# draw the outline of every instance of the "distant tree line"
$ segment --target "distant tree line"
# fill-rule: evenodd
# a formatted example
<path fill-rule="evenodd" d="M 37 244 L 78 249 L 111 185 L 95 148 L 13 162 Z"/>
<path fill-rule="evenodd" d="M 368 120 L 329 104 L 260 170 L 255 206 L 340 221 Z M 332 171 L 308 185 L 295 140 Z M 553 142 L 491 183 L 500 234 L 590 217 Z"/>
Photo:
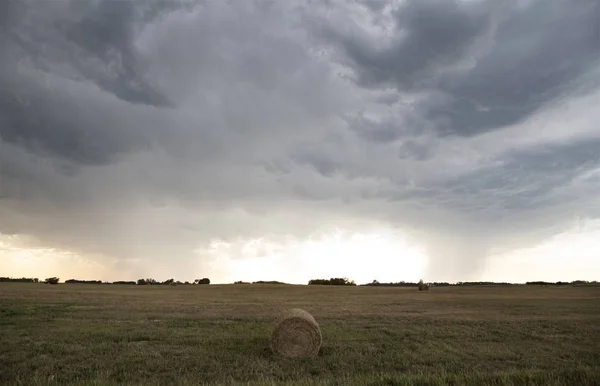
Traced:
<path fill-rule="evenodd" d="M 277 281 L 262 281 L 262 280 L 260 281 L 249 282 L 243 281 L 235 281 L 234 284 L 286 284 L 288 283 Z"/>
<path fill-rule="evenodd" d="M 252 283 L 255 284 L 288 284 L 283 282 L 277 281 L 264 281 L 260 280 L 262 281 L 256 281 Z"/>
<path fill-rule="evenodd" d="M 0 277 L 0 282 L 10 282 L 29 283 L 38 283 L 40 279 L 36 278 L 24 278 L 26 277 L 20 278 Z"/>
<path fill-rule="evenodd" d="M 433 287 L 461 286 L 480 286 L 491 285 L 495 286 L 504 285 L 515 285 L 511 283 L 501 282 L 485 282 L 459 282 L 455 283 L 441 282 L 432 282 L 426 283 L 428 286 Z M 406 287 L 419 287 L 420 283 L 422 287 L 423 282 L 404 282 L 406 281 L 397 282 L 381 283 L 375 280 L 371 283 L 363 284 L 365 286 L 371 286 Z"/>
<path fill-rule="evenodd" d="M 144 279 L 138 279 L 136 283 L 132 284 L 143 285 L 191 285 L 191 283 L 187 281 L 183 282 L 179 281 L 175 281 L 173 278 L 160 282 L 152 278 L 148 278 Z M 194 280 L 193 284 L 210 284 L 210 278 L 204 278 L 202 279 L 198 279 Z"/>
<path fill-rule="evenodd" d="M 328 279 L 313 279 L 308 282 L 309 285 L 339 285 L 356 286 L 356 283 L 352 280 L 347 279 L 349 278 L 332 278 Z"/>
<path fill-rule="evenodd" d="M 377 280 L 373 280 L 373 282 L 367 284 L 363 284 L 360 286 L 374 286 L 395 287 L 417 287 L 419 283 L 413 282 L 404 282 L 406 281 L 395 282 L 381 283 Z"/>
<path fill-rule="evenodd" d="M 85 284 L 128 285 L 175 285 L 210 284 L 210 279 L 208 278 L 196 279 L 192 284 L 188 281 L 182 282 L 176 281 L 172 278 L 161 282 L 151 278 L 144 279 L 139 279 L 136 281 L 124 281 L 104 282 L 100 280 L 91 280 L 69 279 L 64 282 L 66 284 Z M 0 282 L 31 283 L 35 283 L 58 284 L 60 280 L 58 277 L 50 277 L 42 281 L 38 278 L 22 278 L 0 277 Z"/>
<path fill-rule="evenodd" d="M 103 282 L 99 280 L 86 280 L 68 279 L 70 280 L 66 280 L 65 283 L 70 284 L 102 284 Z"/>
<path fill-rule="evenodd" d="M 575 280 L 577 281 L 567 282 L 561 282 L 563 281 L 554 282 L 536 281 L 526 282 L 526 285 L 591 285 L 589 284 L 594 285 L 600 284 L 598 281 L 593 281 Z"/>
<path fill-rule="evenodd" d="M 455 283 L 441 282 L 431 282 L 426 284 L 432 287 L 463 286 L 500 286 L 523 285 L 522 283 L 495 282 L 485 281 L 478 281 L 476 282 L 459 282 Z M 525 285 L 595 285 L 600 284 L 596 281 L 587 281 L 577 280 L 570 282 L 564 282 L 560 281 L 556 282 L 534 281 L 525 283 Z M 381 283 L 376 280 L 367 284 L 362 284 L 362 286 L 371 286 L 406 287 L 419 287 L 419 283 L 400 281 L 402 282 L 397 282 Z"/>
<path fill-rule="evenodd" d="M 210 284 L 210 278 L 195 279 L 192 283 L 187 281 L 183 282 L 172 279 L 168 279 L 162 282 L 156 280 L 152 278 L 143 278 L 136 281 L 126 281 L 104 282 L 100 280 L 88 280 L 70 279 L 65 281 L 66 284 L 86 284 L 141 285 L 187 285 Z M 444 282 L 429 282 L 426 286 L 433 287 L 464 286 L 500 286 L 523 285 L 519 283 L 496 282 L 484 281 L 477 281 L 475 282 L 458 282 L 454 283 Z M 53 277 L 47 278 L 43 281 L 38 278 L 23 278 L 0 277 L 0 282 L 59 284 L 59 277 Z M 356 286 L 355 282 L 346 278 L 332 278 L 328 279 L 313 279 L 308 282 L 309 285 L 339 285 Z M 553 282 L 541 281 L 527 281 L 525 285 L 600 285 L 598 281 L 575 280 L 570 282 L 564 281 Z M 404 287 L 419 287 L 419 283 L 402 281 L 398 282 L 381 282 L 374 280 L 370 283 L 360 285 L 363 286 Z M 286 284 L 285 282 L 270 280 L 272 281 L 266 281 L 261 280 L 252 282 L 240 281 L 235 281 L 234 284 Z"/>
<path fill-rule="evenodd" d="M 0 282 L 7 282 L 28 283 L 40 283 L 40 282 L 39 278 L 24 278 L 26 277 L 20 278 L 0 277 Z M 58 284 L 59 280 L 60 279 L 56 277 L 52 277 L 44 280 L 42 283 L 51 284 Z"/>

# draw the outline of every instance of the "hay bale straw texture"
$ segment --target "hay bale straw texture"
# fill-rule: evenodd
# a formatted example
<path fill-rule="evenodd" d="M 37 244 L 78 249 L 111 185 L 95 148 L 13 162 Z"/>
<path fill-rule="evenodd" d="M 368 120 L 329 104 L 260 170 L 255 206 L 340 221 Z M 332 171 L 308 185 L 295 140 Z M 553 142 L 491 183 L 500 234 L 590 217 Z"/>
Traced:
<path fill-rule="evenodd" d="M 321 331 L 316 321 L 312 315 L 301 309 L 293 309 L 283 313 L 276 323 L 271 339 L 271 348 L 276 355 L 291 358 L 317 356 L 319 352 L 322 342 L 322 336 Z"/>

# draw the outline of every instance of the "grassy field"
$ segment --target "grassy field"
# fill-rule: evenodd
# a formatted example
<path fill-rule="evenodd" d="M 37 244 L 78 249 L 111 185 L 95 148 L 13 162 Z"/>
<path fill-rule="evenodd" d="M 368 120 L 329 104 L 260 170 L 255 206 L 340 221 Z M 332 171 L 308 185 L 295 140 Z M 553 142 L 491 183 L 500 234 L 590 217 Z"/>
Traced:
<path fill-rule="evenodd" d="M 261 285 L 151 286 L 11 284 L 0 284 L 0 384 L 66 384 L 89 385 L 119 384 L 162 385 L 168 384 L 321 385 L 484 385 L 600 385 L 600 287 L 539 287 L 535 286 L 434 288 L 426 293 L 410 288 Z M 267 347 L 274 320 L 281 310 L 295 307 L 304 308 L 315 316 L 323 331 L 324 345 L 318 358 L 295 360 L 275 358 Z"/>

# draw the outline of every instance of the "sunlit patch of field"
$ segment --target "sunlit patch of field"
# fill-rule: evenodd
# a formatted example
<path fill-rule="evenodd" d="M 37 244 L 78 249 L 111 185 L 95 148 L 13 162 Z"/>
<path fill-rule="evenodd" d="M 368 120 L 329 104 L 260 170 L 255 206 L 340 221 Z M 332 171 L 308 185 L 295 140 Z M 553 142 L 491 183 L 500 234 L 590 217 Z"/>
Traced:
<path fill-rule="evenodd" d="M 137 286 L 61 284 L 57 285 L 2 283 L 0 287 L 0 384 L 86 384 L 195 385 L 202 384 L 299 385 L 335 384 L 340 385 L 444 385 L 448 384 L 541 385 L 600 385 L 600 288 L 562 286 L 458 287 L 436 288 L 422 292 L 412 288 L 263 285 Z M 295 307 L 309 311 L 319 323 L 323 332 L 324 344 L 319 357 L 300 360 L 283 359 L 272 356 L 268 344 L 273 320 L 282 310 Z"/>

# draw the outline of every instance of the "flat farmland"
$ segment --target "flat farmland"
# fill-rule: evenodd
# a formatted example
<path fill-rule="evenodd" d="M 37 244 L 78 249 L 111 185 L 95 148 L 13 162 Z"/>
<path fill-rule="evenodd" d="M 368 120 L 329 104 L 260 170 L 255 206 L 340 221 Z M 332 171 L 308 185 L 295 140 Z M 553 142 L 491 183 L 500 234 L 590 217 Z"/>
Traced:
<path fill-rule="evenodd" d="M 64 284 L 57 285 L 2 283 L 0 287 L 0 384 L 147 385 L 238 385 L 526 385 L 600 385 L 600 287 L 582 286 L 437 287 L 421 293 L 414 288 L 268 285 L 223 285 L 145 286 Z M 277 358 L 269 350 L 269 340 L 275 318 L 284 310 L 297 307 L 307 310 L 316 318 L 322 330 L 324 342 L 319 357 L 298 360 Z"/>

